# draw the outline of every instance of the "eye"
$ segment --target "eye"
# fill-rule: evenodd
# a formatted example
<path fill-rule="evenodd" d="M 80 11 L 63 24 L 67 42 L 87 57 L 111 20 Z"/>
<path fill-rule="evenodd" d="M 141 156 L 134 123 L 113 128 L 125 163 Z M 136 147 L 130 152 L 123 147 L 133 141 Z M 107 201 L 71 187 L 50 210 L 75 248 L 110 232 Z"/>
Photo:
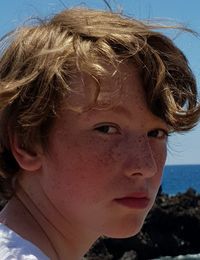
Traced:
<path fill-rule="evenodd" d="M 149 131 L 147 135 L 147 136 L 151 138 L 164 139 L 168 139 L 166 138 L 170 135 L 169 134 L 166 130 L 162 129 L 156 129 Z"/>
<path fill-rule="evenodd" d="M 108 134 L 110 135 L 114 134 L 118 134 L 120 133 L 119 128 L 118 126 L 111 124 L 104 124 L 102 125 L 96 126 L 94 129 L 94 130 L 104 134 Z"/>

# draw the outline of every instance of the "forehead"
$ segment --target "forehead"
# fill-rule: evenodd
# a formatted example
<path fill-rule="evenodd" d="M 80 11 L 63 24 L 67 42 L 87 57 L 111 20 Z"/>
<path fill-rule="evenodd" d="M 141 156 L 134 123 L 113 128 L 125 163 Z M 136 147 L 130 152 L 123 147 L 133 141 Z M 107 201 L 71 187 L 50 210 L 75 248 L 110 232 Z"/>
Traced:
<path fill-rule="evenodd" d="M 91 123 L 107 122 L 122 121 L 129 127 L 134 127 L 137 129 L 142 126 L 148 129 L 154 127 L 163 126 L 164 121 L 152 113 L 147 104 L 146 97 L 141 77 L 137 69 L 134 65 L 121 64 L 116 72 L 112 66 L 108 75 L 99 79 L 98 83 L 92 77 L 85 74 L 77 76 L 72 83 L 72 90 L 69 96 L 64 100 L 57 123 L 57 127 L 63 131 L 65 124 L 67 127 L 67 132 L 72 131 L 72 133 L 78 129 L 82 129 L 83 126 Z M 98 89 L 98 94 L 96 100 L 92 100 L 96 94 Z"/>
<path fill-rule="evenodd" d="M 124 102 L 128 102 L 128 100 L 140 100 L 141 103 L 146 104 L 145 93 L 143 87 L 142 80 L 139 73 L 137 69 L 133 64 L 129 63 L 122 63 L 117 67 L 106 65 L 105 64 L 106 74 L 97 78 L 91 76 L 85 73 L 80 73 L 70 82 L 70 86 L 71 90 L 68 96 L 67 101 L 69 107 L 75 110 L 86 110 L 92 108 L 105 108 L 113 107 Z"/>

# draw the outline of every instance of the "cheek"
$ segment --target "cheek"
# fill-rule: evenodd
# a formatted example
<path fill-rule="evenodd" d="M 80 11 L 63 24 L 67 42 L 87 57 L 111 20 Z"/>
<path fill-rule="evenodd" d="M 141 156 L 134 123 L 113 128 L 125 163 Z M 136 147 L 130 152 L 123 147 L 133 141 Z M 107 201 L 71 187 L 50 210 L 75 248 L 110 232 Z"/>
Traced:
<path fill-rule="evenodd" d="M 152 147 L 152 151 L 154 158 L 155 161 L 157 166 L 157 172 L 154 176 L 154 178 L 152 178 L 152 182 L 153 182 L 155 186 L 160 186 L 161 181 L 163 173 L 163 169 L 166 161 L 167 153 L 167 144 L 166 142 L 162 142 L 158 143 L 154 142 L 151 147 Z"/>
<path fill-rule="evenodd" d="M 54 151 L 51 152 L 51 157 L 46 164 L 48 168 L 44 171 L 51 172 L 52 185 L 57 184 L 58 189 L 63 190 L 67 192 L 75 192 L 80 196 L 85 196 L 87 189 L 87 194 L 96 193 L 106 185 L 106 182 L 109 182 L 109 178 L 112 176 L 112 172 L 115 167 L 113 163 L 113 159 L 111 155 L 110 150 L 106 142 L 102 141 L 86 140 L 88 141 L 81 140 L 81 142 L 71 140 L 67 142 L 67 146 L 62 144 L 58 144 L 54 145 Z"/>
<path fill-rule="evenodd" d="M 156 142 L 152 144 L 152 150 L 154 157 L 155 160 L 157 165 L 157 168 L 162 171 L 163 167 L 164 167 L 167 155 L 167 142 L 163 141 L 164 142 L 156 143 Z"/>

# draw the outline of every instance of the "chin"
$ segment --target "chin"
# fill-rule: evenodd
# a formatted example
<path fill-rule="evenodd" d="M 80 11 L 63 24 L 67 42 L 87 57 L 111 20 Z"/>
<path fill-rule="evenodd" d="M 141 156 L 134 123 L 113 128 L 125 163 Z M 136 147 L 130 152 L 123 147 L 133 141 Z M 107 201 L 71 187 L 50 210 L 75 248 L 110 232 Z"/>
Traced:
<path fill-rule="evenodd" d="M 131 223 L 127 223 L 123 225 L 118 226 L 108 230 L 104 235 L 111 238 L 117 238 L 115 239 L 124 238 L 128 238 L 137 235 L 140 231 L 143 225 L 144 221 L 144 220 L 140 221 L 135 221 Z"/>

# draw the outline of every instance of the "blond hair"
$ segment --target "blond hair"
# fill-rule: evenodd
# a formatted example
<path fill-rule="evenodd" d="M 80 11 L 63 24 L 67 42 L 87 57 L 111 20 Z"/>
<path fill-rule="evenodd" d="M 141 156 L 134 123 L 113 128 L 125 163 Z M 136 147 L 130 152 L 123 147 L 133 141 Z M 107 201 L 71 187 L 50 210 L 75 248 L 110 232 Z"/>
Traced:
<path fill-rule="evenodd" d="M 20 28 L 3 38 L 0 62 L 0 167 L 1 172 L 0 183 L 0 191 L 5 198 L 10 198 L 14 190 L 13 184 L 20 169 L 11 152 L 8 133 L 17 135 L 24 149 L 28 151 L 36 144 L 40 144 L 45 148 L 48 143 L 48 134 L 64 98 L 67 106 L 67 98 L 73 90 L 69 84 L 77 73 L 85 73 L 97 80 L 108 73 L 104 64 L 110 64 L 116 68 L 121 62 L 128 61 L 133 62 L 140 72 L 146 94 L 147 103 L 152 112 L 164 120 L 173 131 L 186 131 L 194 127 L 200 115 L 200 110 L 198 105 L 196 83 L 185 56 L 173 43 L 169 38 L 158 32 L 159 26 L 155 26 L 111 12 L 76 8 L 66 10 L 56 15 L 51 20 L 42 21 L 38 24 Z M 97 83 L 95 88 L 88 93 L 93 99 L 92 105 L 94 105 L 102 87 Z"/>

